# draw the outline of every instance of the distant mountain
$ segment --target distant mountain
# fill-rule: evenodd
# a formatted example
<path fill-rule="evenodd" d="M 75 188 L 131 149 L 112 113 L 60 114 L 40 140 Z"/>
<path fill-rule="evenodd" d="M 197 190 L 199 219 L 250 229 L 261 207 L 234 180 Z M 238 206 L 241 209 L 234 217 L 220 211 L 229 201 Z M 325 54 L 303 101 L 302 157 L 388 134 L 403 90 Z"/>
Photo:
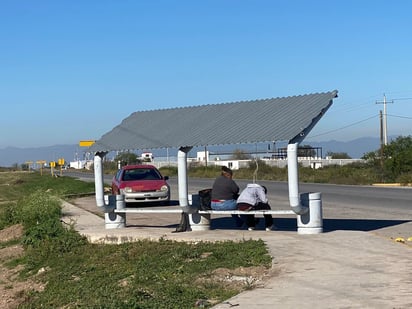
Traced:
<path fill-rule="evenodd" d="M 323 157 L 325 157 L 328 152 L 340 152 L 347 153 L 351 158 L 356 159 L 361 158 L 365 153 L 377 150 L 380 148 L 380 139 L 371 137 L 365 137 L 345 142 L 333 140 L 329 141 L 319 142 L 308 142 L 304 141 L 303 144 L 312 146 L 313 147 L 321 147 Z"/>
<path fill-rule="evenodd" d="M 29 161 L 35 162 L 40 160 L 44 160 L 48 162 L 52 161 L 56 161 L 60 158 L 64 158 L 66 162 L 85 159 L 85 148 L 81 148 L 76 144 L 72 145 L 59 145 L 35 148 L 21 148 L 11 147 L 0 149 L 0 166 L 5 167 L 10 167 L 17 163 L 19 165 Z M 334 140 L 321 142 L 304 141 L 301 145 L 309 145 L 313 147 L 321 147 L 323 158 L 329 152 L 342 152 L 346 153 L 352 158 L 361 158 L 365 153 L 379 149 L 380 145 L 380 138 L 364 137 L 347 142 L 337 141 Z M 226 151 L 230 151 L 234 149 L 243 149 L 246 147 L 241 145 L 228 145 L 224 146 L 208 146 L 208 150 L 212 152 Z M 160 149 L 158 150 L 153 150 L 154 157 L 166 157 L 166 149 Z M 192 157 L 196 157 L 196 151 L 202 151 L 205 147 L 195 147 L 188 155 Z M 176 156 L 177 149 L 171 149 L 167 151 L 169 156 Z M 249 144 L 248 151 L 253 152 L 255 146 Z M 258 146 L 261 149 L 268 146 L 266 143 Z M 276 147 L 284 147 L 285 145 L 276 144 Z M 112 153 L 109 157 L 114 157 Z"/>
<path fill-rule="evenodd" d="M 56 161 L 60 158 L 64 158 L 66 162 L 74 161 L 76 155 L 81 159 L 83 159 L 83 149 L 79 149 L 79 145 L 73 144 L 75 145 L 57 145 L 45 147 L 31 148 L 24 148 L 8 147 L 0 150 L 0 166 L 4 167 L 8 167 L 12 166 L 17 163 L 19 165 L 29 161 L 35 162 L 44 160 L 45 162 Z"/>

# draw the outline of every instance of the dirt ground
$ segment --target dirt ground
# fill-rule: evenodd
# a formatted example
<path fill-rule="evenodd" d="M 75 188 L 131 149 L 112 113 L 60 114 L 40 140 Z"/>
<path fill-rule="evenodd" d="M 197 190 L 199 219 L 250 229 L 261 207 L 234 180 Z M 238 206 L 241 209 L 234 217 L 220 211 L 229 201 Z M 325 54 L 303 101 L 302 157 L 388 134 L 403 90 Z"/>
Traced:
<path fill-rule="evenodd" d="M 18 274 L 22 267 L 16 267 L 12 268 L 7 266 L 8 262 L 20 256 L 24 253 L 22 245 L 12 245 L 0 249 L 0 293 L 2 296 L 0 299 L 0 308 L 7 309 L 16 308 L 20 303 L 24 301 L 27 292 L 35 290 L 37 291 L 42 289 L 41 285 L 32 281 L 23 281 L 18 279 Z M 21 237 L 23 232 L 23 229 L 21 225 L 16 225 L 0 230 L 0 243 L 8 242 Z"/>

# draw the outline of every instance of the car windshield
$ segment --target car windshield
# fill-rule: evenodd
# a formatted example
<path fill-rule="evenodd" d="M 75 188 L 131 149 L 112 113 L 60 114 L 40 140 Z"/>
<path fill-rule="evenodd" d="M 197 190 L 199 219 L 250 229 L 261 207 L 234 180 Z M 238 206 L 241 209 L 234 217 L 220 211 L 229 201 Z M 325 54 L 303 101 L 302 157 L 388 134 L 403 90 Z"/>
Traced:
<path fill-rule="evenodd" d="M 122 180 L 126 181 L 141 180 L 159 180 L 163 178 L 161 176 L 156 170 L 152 169 L 129 169 L 124 171 L 123 178 Z"/>

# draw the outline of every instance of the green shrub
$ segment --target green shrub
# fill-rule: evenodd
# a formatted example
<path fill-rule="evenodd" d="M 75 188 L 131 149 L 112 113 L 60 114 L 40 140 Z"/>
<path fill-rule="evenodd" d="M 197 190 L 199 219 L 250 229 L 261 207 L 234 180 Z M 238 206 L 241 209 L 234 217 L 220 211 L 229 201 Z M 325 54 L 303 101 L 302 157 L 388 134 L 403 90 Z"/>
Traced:
<path fill-rule="evenodd" d="M 4 229 L 4 228 L 14 224 L 16 224 L 20 222 L 18 213 L 17 208 L 17 204 L 14 202 L 7 202 L 0 207 L 0 229 Z"/>
<path fill-rule="evenodd" d="M 211 178 L 213 179 L 220 175 L 221 171 L 221 167 L 219 166 L 203 166 L 193 167 L 191 166 L 188 171 L 188 173 L 190 177 L 207 178 Z"/>
<path fill-rule="evenodd" d="M 18 202 L 18 209 L 20 217 L 22 223 L 25 228 L 30 228 L 37 225 L 42 224 L 46 221 L 51 220 L 59 219 L 61 215 L 61 202 L 54 196 L 49 193 L 39 190 L 25 197 Z"/>
<path fill-rule="evenodd" d="M 169 166 L 167 167 L 163 167 L 159 168 L 159 170 L 162 174 L 162 175 L 171 177 L 173 176 L 177 176 L 178 174 L 178 168 L 173 166 Z"/>
<path fill-rule="evenodd" d="M 60 221 L 61 215 L 61 201 L 56 197 L 46 192 L 38 190 L 24 198 L 17 203 L 15 221 L 23 224 L 24 229 L 23 244 L 28 247 L 35 247 L 43 246 L 44 251 L 64 252 L 76 245 L 83 238 L 74 231 L 72 226 L 64 227 Z M 46 250 L 48 246 L 50 249 Z"/>
<path fill-rule="evenodd" d="M 412 173 L 405 173 L 401 174 L 397 179 L 397 183 L 398 182 L 402 185 L 407 185 L 412 184 Z"/>
<path fill-rule="evenodd" d="M 45 239 L 58 237 L 63 233 L 64 229 L 61 224 L 60 220 L 61 214 L 61 202 L 55 197 L 45 192 L 39 190 L 29 195 L 18 202 L 18 213 L 20 221 L 23 225 L 25 233 L 23 239 L 23 243 L 28 246 L 37 246 L 45 240 Z"/>

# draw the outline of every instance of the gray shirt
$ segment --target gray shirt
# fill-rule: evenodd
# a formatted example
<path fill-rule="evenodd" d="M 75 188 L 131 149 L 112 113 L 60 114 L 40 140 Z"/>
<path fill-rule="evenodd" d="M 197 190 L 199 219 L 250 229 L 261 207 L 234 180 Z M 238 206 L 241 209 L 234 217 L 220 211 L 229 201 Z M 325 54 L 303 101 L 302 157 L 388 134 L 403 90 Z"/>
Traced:
<path fill-rule="evenodd" d="M 238 185 L 231 179 L 221 175 L 215 179 L 212 189 L 212 200 L 227 200 L 236 199 L 239 189 Z"/>

